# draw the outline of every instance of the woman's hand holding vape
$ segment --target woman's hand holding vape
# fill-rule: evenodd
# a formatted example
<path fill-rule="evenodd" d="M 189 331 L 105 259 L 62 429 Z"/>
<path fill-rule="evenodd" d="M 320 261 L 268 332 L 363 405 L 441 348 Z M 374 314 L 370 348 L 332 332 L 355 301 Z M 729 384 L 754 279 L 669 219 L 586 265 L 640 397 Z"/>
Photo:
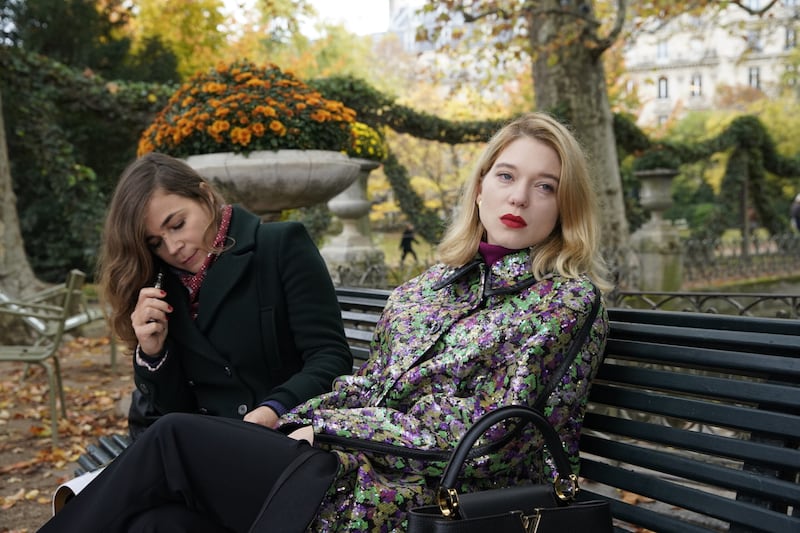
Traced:
<path fill-rule="evenodd" d="M 145 287 L 140 290 L 136 306 L 131 316 L 132 323 L 141 351 L 150 356 L 156 356 L 162 354 L 166 337 L 168 332 L 168 314 L 174 309 L 163 299 L 167 294 L 161 287 L 164 273 L 159 273 L 154 287 Z"/>

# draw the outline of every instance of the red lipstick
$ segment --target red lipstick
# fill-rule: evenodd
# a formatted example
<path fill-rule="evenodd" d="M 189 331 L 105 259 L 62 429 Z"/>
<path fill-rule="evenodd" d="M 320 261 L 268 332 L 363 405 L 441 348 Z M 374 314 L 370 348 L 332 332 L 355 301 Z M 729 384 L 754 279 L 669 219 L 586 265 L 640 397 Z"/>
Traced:
<path fill-rule="evenodd" d="M 521 217 L 511 214 L 504 214 L 500 219 L 503 224 L 511 228 L 522 228 L 527 226 L 526 221 Z"/>

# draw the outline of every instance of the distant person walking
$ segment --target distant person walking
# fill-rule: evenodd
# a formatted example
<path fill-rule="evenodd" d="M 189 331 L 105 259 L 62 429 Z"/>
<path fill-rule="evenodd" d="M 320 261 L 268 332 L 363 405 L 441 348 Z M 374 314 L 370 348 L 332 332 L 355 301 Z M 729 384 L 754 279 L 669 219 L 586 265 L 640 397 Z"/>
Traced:
<path fill-rule="evenodd" d="M 798 193 L 795 198 L 791 206 L 790 211 L 790 221 L 793 231 L 800 231 L 800 193 Z"/>
<path fill-rule="evenodd" d="M 415 262 L 418 262 L 418 258 L 416 253 L 413 249 L 412 244 L 419 242 L 415 239 L 414 226 L 410 224 L 407 224 L 401 238 L 400 247 L 402 251 L 400 262 L 401 266 L 403 265 L 406 256 L 410 253 L 413 257 Z"/>

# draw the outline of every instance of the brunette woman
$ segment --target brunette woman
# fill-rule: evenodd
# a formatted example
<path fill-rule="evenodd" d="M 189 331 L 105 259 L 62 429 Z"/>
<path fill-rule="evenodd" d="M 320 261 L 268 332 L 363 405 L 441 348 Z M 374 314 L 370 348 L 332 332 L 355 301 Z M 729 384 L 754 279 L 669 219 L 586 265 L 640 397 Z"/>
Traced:
<path fill-rule="evenodd" d="M 321 255 L 303 226 L 298 223 L 261 223 L 260 218 L 240 207 L 226 204 L 218 192 L 183 161 L 158 153 L 149 153 L 129 165 L 119 180 L 107 214 L 99 272 L 101 290 L 110 307 L 113 332 L 131 347 L 136 387 L 129 417 L 131 433 L 135 436 L 160 415 L 176 412 L 205 414 L 249 421 L 273 428 L 281 414 L 312 397 L 330 390 L 333 379 L 352 370 L 352 356 L 347 345 L 333 285 Z"/>

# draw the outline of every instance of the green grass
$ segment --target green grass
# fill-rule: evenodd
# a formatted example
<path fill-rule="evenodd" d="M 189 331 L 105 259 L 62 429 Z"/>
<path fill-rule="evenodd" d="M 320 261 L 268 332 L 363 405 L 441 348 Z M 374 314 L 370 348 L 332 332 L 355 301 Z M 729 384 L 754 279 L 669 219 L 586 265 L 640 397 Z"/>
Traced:
<path fill-rule="evenodd" d="M 402 232 L 372 232 L 372 240 L 375 246 L 383 250 L 386 264 L 391 267 L 398 267 L 400 263 L 401 252 L 400 243 Z M 435 252 L 435 247 L 423 239 L 419 235 L 416 238 L 418 242 L 412 245 L 417 254 L 420 265 L 430 265 L 436 263 Z M 408 267 L 413 264 L 413 257 L 407 255 L 405 263 Z"/>

